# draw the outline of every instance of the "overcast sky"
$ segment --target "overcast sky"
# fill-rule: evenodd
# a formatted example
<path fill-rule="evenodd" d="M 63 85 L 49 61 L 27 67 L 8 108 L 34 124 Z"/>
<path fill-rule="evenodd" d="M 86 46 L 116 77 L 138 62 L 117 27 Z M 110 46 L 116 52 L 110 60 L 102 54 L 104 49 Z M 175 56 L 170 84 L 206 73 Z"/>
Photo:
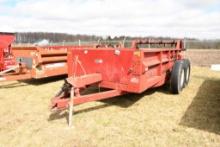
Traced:
<path fill-rule="evenodd" d="M 0 0 L 0 31 L 30 31 L 34 32 L 38 31 L 49 32 L 60 32 L 74 34 L 85 34 L 104 35 L 117 36 L 121 35 L 140 36 L 157 36 L 180 37 L 194 37 L 202 39 L 213 39 L 220 38 L 220 0 Z"/>

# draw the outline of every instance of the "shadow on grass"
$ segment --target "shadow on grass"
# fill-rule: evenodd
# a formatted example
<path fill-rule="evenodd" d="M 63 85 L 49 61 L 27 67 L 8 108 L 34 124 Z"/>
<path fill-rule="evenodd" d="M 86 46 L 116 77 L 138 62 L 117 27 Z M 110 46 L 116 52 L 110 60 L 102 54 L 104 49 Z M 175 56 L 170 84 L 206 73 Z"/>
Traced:
<path fill-rule="evenodd" d="M 164 88 L 162 87 L 159 88 L 146 90 L 146 91 L 140 94 L 136 94 L 130 93 L 120 96 L 108 99 L 102 100 L 100 101 L 102 102 L 107 106 L 115 105 L 116 106 L 124 108 L 127 108 L 133 105 L 138 101 L 143 98 L 143 97 L 147 95 L 151 95 L 157 91 L 159 91 Z"/>
<path fill-rule="evenodd" d="M 207 79 L 203 82 L 198 91 L 197 94 L 181 119 L 180 124 L 181 125 L 189 127 L 206 131 L 218 134 L 220 134 L 220 92 L 219 94 L 220 88 L 220 80 L 215 80 L 205 78 Z"/>
<path fill-rule="evenodd" d="M 46 84 L 51 82 L 55 82 L 60 80 L 64 80 L 64 79 L 68 77 L 64 75 L 63 75 L 59 76 L 51 77 L 46 78 L 38 79 L 22 80 L 15 83 L 11 83 L 9 84 L 5 83 L 1 85 L 0 84 L 0 88 L 12 88 L 24 86 L 33 85 L 37 86 L 40 85 Z"/>
<path fill-rule="evenodd" d="M 97 110 L 112 106 L 117 106 L 123 108 L 127 108 L 133 105 L 138 101 L 147 95 L 151 95 L 157 91 L 159 91 L 165 93 L 169 93 L 166 91 L 170 89 L 168 88 L 166 84 L 165 86 L 159 87 L 160 88 L 155 88 L 147 90 L 144 92 L 140 94 L 133 94 L 129 93 L 124 95 L 111 98 L 103 100 L 99 100 L 104 104 L 93 107 L 86 108 L 79 110 L 75 111 L 74 114 L 75 115 L 82 113 L 86 113 L 95 110 Z M 51 113 L 48 119 L 48 121 L 52 121 L 58 119 L 66 118 L 66 120 L 68 116 L 67 112 L 65 112 L 59 111 L 61 112 Z"/>
<path fill-rule="evenodd" d="M 34 79 L 22 81 L 22 82 L 33 85 L 41 85 L 46 84 L 52 82 L 56 82 L 57 81 L 66 79 L 68 77 L 65 75 L 60 75 L 62 76 L 57 76 L 44 78 L 40 79 Z"/>
<path fill-rule="evenodd" d="M 2 88 L 6 89 L 10 88 L 21 87 L 28 86 L 28 84 L 21 82 L 15 82 L 8 84 L 4 84 L 0 83 L 0 90 Z"/>

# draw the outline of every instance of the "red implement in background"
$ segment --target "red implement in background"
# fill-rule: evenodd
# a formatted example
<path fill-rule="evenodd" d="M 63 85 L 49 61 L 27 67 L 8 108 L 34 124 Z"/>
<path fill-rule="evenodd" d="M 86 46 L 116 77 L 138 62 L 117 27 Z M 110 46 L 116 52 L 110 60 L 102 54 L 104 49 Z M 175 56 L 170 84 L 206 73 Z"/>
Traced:
<path fill-rule="evenodd" d="M 16 66 L 10 69 L 0 72 L 0 81 L 19 80 L 33 79 L 37 79 L 67 74 L 67 52 L 68 48 L 75 48 L 76 46 L 13 46 L 12 49 L 13 56 L 15 57 L 16 61 Z M 81 48 L 79 47 L 77 45 L 77 48 Z"/>
<path fill-rule="evenodd" d="M 65 109 L 74 105 L 80 104 L 92 101 L 99 100 L 121 95 L 127 93 L 141 93 L 150 88 L 158 87 L 170 81 L 173 93 L 179 93 L 188 82 L 190 65 L 187 59 L 186 62 L 183 55 L 184 48 L 182 40 L 155 40 L 150 39 L 146 40 L 139 40 L 133 41 L 131 47 L 128 48 L 121 45 L 115 46 L 92 47 L 72 48 L 68 49 L 68 74 L 69 78 L 66 79 L 62 88 L 52 100 L 52 109 L 59 110 Z M 107 90 L 102 91 L 98 91 L 94 93 L 86 94 L 84 92 L 89 86 L 96 86 L 98 89 L 103 88 Z"/>
<path fill-rule="evenodd" d="M 10 68 L 15 65 L 15 60 L 11 53 L 11 45 L 14 41 L 15 39 L 15 35 L 12 33 L 4 33 L 0 32 L 0 72 L 4 70 L 6 70 Z"/>

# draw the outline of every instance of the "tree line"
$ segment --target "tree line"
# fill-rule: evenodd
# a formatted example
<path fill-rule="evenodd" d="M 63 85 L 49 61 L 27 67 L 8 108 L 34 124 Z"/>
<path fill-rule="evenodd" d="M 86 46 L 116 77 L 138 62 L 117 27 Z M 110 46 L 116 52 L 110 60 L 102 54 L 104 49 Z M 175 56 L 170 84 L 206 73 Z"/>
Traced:
<path fill-rule="evenodd" d="M 108 36 L 104 36 L 86 35 L 77 34 L 75 35 L 63 33 L 56 33 L 36 32 L 19 32 L 17 33 L 16 34 L 16 43 L 35 43 L 39 42 L 43 40 L 47 40 L 48 42 L 52 44 L 55 43 L 70 43 L 79 42 L 79 40 L 82 42 L 97 42 L 101 40 L 114 41 L 129 41 L 135 39 L 146 39 L 150 38 L 161 39 L 176 39 L 178 38 L 162 37 L 156 37 L 150 36 L 144 37 L 140 37 L 120 36 L 112 37 Z M 220 49 L 220 40 L 200 40 L 192 38 L 186 38 L 185 41 L 186 48 L 197 49 Z"/>

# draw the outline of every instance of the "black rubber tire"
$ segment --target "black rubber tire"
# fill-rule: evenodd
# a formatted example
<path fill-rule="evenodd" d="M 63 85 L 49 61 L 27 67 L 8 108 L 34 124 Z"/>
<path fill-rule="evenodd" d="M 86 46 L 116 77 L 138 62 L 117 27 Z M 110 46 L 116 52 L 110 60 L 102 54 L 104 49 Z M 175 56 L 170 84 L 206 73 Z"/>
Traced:
<path fill-rule="evenodd" d="M 179 94 L 182 90 L 184 87 L 185 79 L 184 65 L 184 61 L 182 60 L 177 60 L 179 61 L 175 61 L 171 74 L 170 80 L 170 84 L 171 92 L 174 94 Z M 182 79 L 183 77 L 184 79 Z"/>
<path fill-rule="evenodd" d="M 185 88 L 188 84 L 190 80 L 191 69 L 191 65 L 189 59 L 184 59 L 184 67 L 185 77 L 185 81 L 184 86 Z"/>

